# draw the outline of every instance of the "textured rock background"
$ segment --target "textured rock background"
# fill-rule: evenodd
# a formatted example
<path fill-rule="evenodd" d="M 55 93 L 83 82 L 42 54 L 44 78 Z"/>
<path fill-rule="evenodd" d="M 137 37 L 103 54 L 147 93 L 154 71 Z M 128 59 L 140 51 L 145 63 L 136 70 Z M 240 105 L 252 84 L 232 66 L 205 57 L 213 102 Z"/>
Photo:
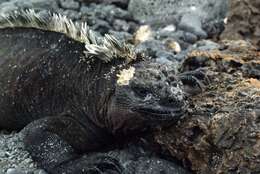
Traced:
<path fill-rule="evenodd" d="M 251 40 L 254 44 L 260 48 L 260 1 L 258 0 L 230 0 L 229 4 L 230 8 L 229 15 L 228 13 L 227 23 L 225 31 L 221 34 L 221 39 L 236 39 L 234 40 L 240 39 Z"/>
<path fill-rule="evenodd" d="M 35 164 L 30 157 L 30 156 L 24 149 L 21 139 L 21 135 L 15 132 L 9 133 L 11 132 L 8 132 L 0 131 L 0 174 L 5 174 L 3 173 L 12 174 L 23 174 L 27 173 L 38 174 L 44 174 L 43 170 L 37 169 Z M 21 172 L 24 171 L 24 173 Z"/>
<path fill-rule="evenodd" d="M 222 20 L 225 16 L 227 11 L 227 0 L 192 0 L 194 1 L 186 0 L 170 0 L 172 1 L 166 0 L 131 0 L 128 9 L 132 13 L 134 18 L 139 21 L 143 23 L 148 23 L 154 25 L 158 25 L 161 27 L 170 23 L 176 24 L 179 28 L 197 33 L 201 37 L 205 37 L 206 33 L 202 28 L 202 24 L 212 21 Z"/>
<path fill-rule="evenodd" d="M 166 20 L 174 20 L 179 21 L 179 18 L 188 13 L 192 15 L 197 16 L 204 21 L 208 21 L 214 19 L 220 19 L 224 17 L 226 13 L 227 7 L 227 0 L 221 0 L 217 1 L 213 0 L 192 0 L 194 1 L 186 0 L 170 0 L 172 1 L 166 0 L 130 0 L 129 7 L 129 11 L 134 15 L 135 19 L 146 22 L 159 21 L 164 20 L 160 22 L 170 22 Z"/>
<path fill-rule="evenodd" d="M 259 128 L 259 82 L 260 74 L 259 53 L 255 50 L 250 53 L 245 52 L 253 47 L 239 46 L 232 42 L 228 44 L 219 44 L 206 39 L 217 38 L 224 28 L 223 20 L 226 16 L 228 8 L 228 0 L 107 0 L 0 0 L 0 13 L 5 13 L 13 10 L 31 8 L 39 10 L 49 10 L 63 14 L 75 21 L 84 21 L 99 34 L 111 33 L 121 40 L 133 44 L 137 50 L 144 52 L 152 58 L 156 59 L 160 63 L 170 63 L 177 68 L 179 64 L 191 51 L 196 50 L 203 51 L 193 56 L 195 65 L 203 62 L 208 66 L 213 82 L 202 95 L 195 96 L 192 100 L 193 105 L 189 114 L 193 115 L 179 125 L 163 131 L 155 136 L 158 142 L 175 157 L 192 170 L 199 173 L 238 173 L 250 173 L 250 171 L 260 172 L 259 165 L 259 138 L 259 132 L 255 131 Z M 220 39 L 248 39 L 259 46 L 260 36 L 260 0 L 230 0 L 230 11 L 226 28 Z M 38 170 L 28 154 L 23 149 L 19 133 L 0 132 L 0 173 L 17 174 L 30 173 L 43 174 L 43 170 Z M 110 154 L 115 155 L 128 152 L 122 151 L 115 151 Z M 230 51 L 216 54 L 215 49 Z M 150 34 L 144 38 L 140 38 L 137 31 L 141 31 L 141 37 L 148 33 Z M 240 141 L 234 141 L 242 137 L 245 138 Z M 234 128 L 230 128 L 231 125 L 239 125 Z M 152 164 L 156 160 L 150 160 Z M 247 127 L 244 122 L 248 123 Z"/>
<path fill-rule="evenodd" d="M 259 149 L 260 135 L 260 80 L 260 54 L 256 48 L 244 41 L 227 41 L 218 49 L 207 51 L 203 51 L 193 50 L 188 56 L 183 65 L 182 70 L 197 70 L 204 71 L 207 75 L 210 81 L 209 85 L 207 85 L 202 93 L 191 98 L 189 112 L 184 120 L 168 129 L 164 130 L 156 135 L 158 142 L 163 146 L 170 151 L 173 156 L 181 160 L 196 173 L 204 174 L 211 173 L 236 173 L 251 174 L 260 172 L 260 153 Z"/>

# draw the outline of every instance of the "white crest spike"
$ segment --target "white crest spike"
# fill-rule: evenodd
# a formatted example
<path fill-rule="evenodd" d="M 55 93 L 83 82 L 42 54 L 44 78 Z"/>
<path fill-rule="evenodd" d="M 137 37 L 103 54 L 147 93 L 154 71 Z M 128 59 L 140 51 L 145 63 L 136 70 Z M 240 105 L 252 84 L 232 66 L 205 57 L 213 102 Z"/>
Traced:
<path fill-rule="evenodd" d="M 17 27 L 26 28 L 34 28 L 44 30 L 57 32 L 62 33 L 75 40 L 81 42 L 85 44 L 85 51 L 86 57 L 95 57 L 107 62 L 111 61 L 113 59 L 117 58 L 121 58 L 126 59 L 127 62 L 131 62 L 132 60 L 136 59 L 136 55 L 134 51 L 125 43 L 121 43 L 113 36 L 107 34 L 102 38 L 97 37 L 95 33 L 91 30 L 85 22 L 81 23 L 75 23 L 71 20 L 64 16 L 60 14 L 52 13 L 49 12 L 47 16 L 37 13 L 31 9 L 25 10 L 15 11 L 11 13 L 7 14 L 0 14 L 0 28 L 13 28 Z"/>

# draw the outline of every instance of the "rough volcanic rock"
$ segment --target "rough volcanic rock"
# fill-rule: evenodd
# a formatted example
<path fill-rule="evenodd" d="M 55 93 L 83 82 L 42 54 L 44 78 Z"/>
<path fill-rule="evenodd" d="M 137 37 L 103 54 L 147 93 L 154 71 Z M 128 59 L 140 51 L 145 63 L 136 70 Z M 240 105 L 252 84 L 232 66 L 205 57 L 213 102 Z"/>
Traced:
<path fill-rule="evenodd" d="M 84 21 L 88 23 L 94 30 L 99 32 L 102 34 L 108 33 L 111 30 L 115 31 L 133 33 L 136 29 L 136 24 L 133 20 L 131 14 L 127 11 L 113 5 L 101 4 L 96 4 L 92 3 L 88 5 L 84 4 L 83 3 L 80 9 L 81 17 L 80 21 Z"/>
<path fill-rule="evenodd" d="M 227 20 L 227 24 L 225 27 L 225 31 L 221 34 L 221 39 L 242 39 L 251 40 L 253 44 L 254 44 L 260 48 L 260 22 L 259 24 L 260 18 L 260 1 L 258 0 L 230 0 L 230 9 Z"/>
<path fill-rule="evenodd" d="M 204 72 L 207 76 L 210 84 L 204 87 L 201 94 L 196 95 L 190 98 L 190 106 L 186 118 L 177 125 L 175 125 L 156 134 L 157 141 L 175 157 L 183 161 L 184 165 L 191 168 L 196 173 L 204 174 L 211 173 L 215 174 L 220 173 L 240 173 L 247 174 L 260 172 L 260 124 L 259 120 L 260 116 L 260 80 L 259 76 L 260 52 L 254 47 L 248 43 L 243 41 L 227 42 L 222 43 L 220 48 L 209 51 L 196 50 L 189 53 L 180 70 L 182 72 L 198 70 Z M 250 73 L 253 67 L 255 70 L 255 74 Z"/>
<path fill-rule="evenodd" d="M 216 21 L 221 20 L 225 17 L 227 10 L 227 0 L 221 0 L 217 1 L 213 0 L 196 0 L 192 1 L 188 0 L 171 0 L 173 1 L 165 0 L 130 0 L 128 9 L 134 17 L 137 20 L 141 22 L 146 23 L 157 26 L 161 26 L 170 24 L 174 24 L 185 30 L 189 32 L 193 32 L 197 34 L 201 37 L 205 37 L 205 32 L 202 26 L 210 21 Z"/>
<path fill-rule="evenodd" d="M 200 17 L 194 13 L 195 14 L 184 14 L 181 18 L 179 25 L 178 25 L 180 29 L 185 30 L 183 31 L 188 31 L 192 33 L 193 33 L 200 38 L 205 38 L 207 37 L 207 33 L 202 29 L 202 23 Z"/>
<path fill-rule="evenodd" d="M 92 3 L 101 4 L 99 3 L 110 4 L 115 4 L 115 5 L 120 7 L 123 8 L 127 8 L 128 6 L 129 0 L 78 0 L 87 4 Z"/>
<path fill-rule="evenodd" d="M 100 4 L 80 2 L 76 0 L 30 0 L 26 1 L 20 0 L 11 0 L 7 1 L 0 1 L 0 13 L 7 13 L 11 11 L 23 9 L 34 9 L 38 11 L 49 11 L 56 12 L 62 14 L 75 21 L 87 22 L 90 27 L 94 30 L 99 32 L 102 34 L 108 33 L 111 30 L 115 31 L 132 33 L 136 30 L 137 26 L 136 22 L 134 20 L 129 12 L 115 5 L 112 2 L 108 4 L 108 2 L 100 3 Z"/>
<path fill-rule="evenodd" d="M 151 146 L 147 141 L 143 139 L 141 141 L 139 138 L 139 140 L 129 143 L 123 148 L 119 148 L 115 150 L 106 152 L 104 153 L 90 153 L 84 156 L 88 161 L 92 161 L 97 158 L 101 158 L 104 156 L 107 158 L 112 158 L 116 160 L 120 161 L 121 164 L 124 164 L 124 168 L 126 168 L 126 173 L 124 174 L 157 174 L 161 173 L 178 174 L 191 174 L 190 172 L 179 165 L 178 164 L 177 165 L 175 160 L 168 160 L 156 157 L 154 152 L 151 151 Z"/>
<path fill-rule="evenodd" d="M 62 8 L 67 9 L 72 9 L 76 10 L 79 9 L 80 5 L 79 2 L 72 0 L 59 0 L 59 2 Z"/>
<path fill-rule="evenodd" d="M 170 40 L 175 40 L 180 45 L 182 50 L 185 50 L 193 44 L 202 39 L 210 38 L 214 38 L 218 36 L 223 31 L 224 27 L 224 19 L 226 15 L 227 11 L 227 1 L 203 0 L 197 0 L 193 1 L 183 0 L 179 1 L 175 0 L 171 1 L 163 0 L 150 0 L 146 1 L 142 0 L 131 0 L 129 4 L 129 11 L 135 19 L 146 26 L 150 26 L 152 32 L 155 40 L 159 40 L 163 42 Z"/>
<path fill-rule="evenodd" d="M 6 13 L 14 10 L 30 8 L 37 9 L 45 9 L 53 11 L 56 11 L 58 8 L 58 3 L 54 0 L 25 0 L 27 1 L 21 0 L 9 0 L 11 1 L 4 2 L 0 2 L 0 13 Z"/>
<path fill-rule="evenodd" d="M 25 151 L 21 138 L 21 134 L 20 134 L 13 132 L 12 133 L 8 132 L 0 131 L 0 174 L 3 174 L 9 171 L 9 173 L 14 172 L 20 173 L 24 172 L 25 173 L 34 172 L 34 174 L 41 174 L 38 172 L 42 172 L 39 170 L 37 170 L 36 165 L 32 160 L 28 152 Z"/>

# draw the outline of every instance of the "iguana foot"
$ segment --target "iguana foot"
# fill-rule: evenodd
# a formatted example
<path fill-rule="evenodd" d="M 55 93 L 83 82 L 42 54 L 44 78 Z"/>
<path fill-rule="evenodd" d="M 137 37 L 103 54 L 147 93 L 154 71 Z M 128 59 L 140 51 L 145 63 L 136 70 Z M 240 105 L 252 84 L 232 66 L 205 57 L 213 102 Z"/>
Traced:
<path fill-rule="evenodd" d="M 182 72 L 184 73 L 179 74 L 179 78 L 182 82 L 183 83 L 185 92 L 191 95 L 195 95 L 199 93 L 203 92 L 206 87 L 206 85 L 209 85 L 210 81 L 210 80 L 207 75 L 203 69 L 199 68 L 199 69 L 192 71 Z"/>
<path fill-rule="evenodd" d="M 57 174 L 63 173 L 70 174 L 125 174 L 123 167 L 118 160 L 107 155 L 84 155 L 77 159 L 72 160 L 65 163 L 52 169 L 52 173 Z"/>
<path fill-rule="evenodd" d="M 24 134 L 24 139 L 23 139 L 26 149 L 30 154 L 35 162 L 42 168 L 51 173 L 59 174 L 61 169 L 66 173 L 70 173 L 65 171 L 70 170 L 66 168 L 67 163 L 78 160 L 84 152 L 96 150 L 104 145 L 103 141 L 107 143 L 110 141 L 103 137 L 101 132 L 90 125 L 86 128 L 84 125 L 79 123 L 69 115 L 64 115 L 62 116 L 52 117 L 48 117 L 35 121 L 30 124 L 24 129 L 22 131 L 23 136 Z M 79 165 L 75 165 L 75 171 L 80 171 L 84 169 Z M 90 163 L 85 165 L 92 169 L 96 170 L 95 165 Z"/>

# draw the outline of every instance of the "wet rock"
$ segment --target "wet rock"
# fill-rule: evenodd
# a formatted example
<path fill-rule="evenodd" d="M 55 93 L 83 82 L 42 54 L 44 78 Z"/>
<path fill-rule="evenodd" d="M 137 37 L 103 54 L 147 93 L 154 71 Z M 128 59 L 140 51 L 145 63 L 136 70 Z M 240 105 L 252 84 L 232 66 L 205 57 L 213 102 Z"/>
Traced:
<path fill-rule="evenodd" d="M 166 51 L 160 51 L 156 52 L 156 60 L 158 63 L 165 64 L 172 64 L 173 62 L 176 63 L 175 65 L 177 65 L 175 58 L 174 54 L 170 52 Z"/>
<path fill-rule="evenodd" d="M 6 174 L 27 174 L 24 172 L 20 169 L 11 168 L 7 170 Z"/>
<path fill-rule="evenodd" d="M 142 52 L 146 54 L 148 56 L 153 57 L 151 58 L 156 58 L 157 51 L 158 52 L 163 50 L 167 50 L 166 49 L 164 45 L 161 41 L 155 40 L 147 40 L 149 41 L 145 41 L 141 43 L 136 46 L 136 51 L 138 52 Z"/>
<path fill-rule="evenodd" d="M 130 0 L 102 0 L 105 2 L 103 3 L 108 3 L 115 4 L 115 5 L 125 9 L 127 9 L 129 1 Z"/>
<path fill-rule="evenodd" d="M 117 31 L 122 31 L 126 32 L 130 30 L 130 25 L 125 21 L 120 19 L 116 19 L 113 24 L 113 28 Z"/>
<path fill-rule="evenodd" d="M 186 57 L 188 51 L 186 50 L 184 51 L 183 51 L 175 55 L 174 56 L 174 60 L 177 60 L 179 62 L 183 61 Z"/>
<path fill-rule="evenodd" d="M 203 30 L 207 33 L 209 39 L 210 38 L 216 40 L 219 38 L 220 34 L 224 31 L 225 27 L 224 20 L 226 19 L 222 20 L 224 19 L 216 19 L 218 20 L 213 20 L 208 22 L 204 22 L 202 26 Z"/>
<path fill-rule="evenodd" d="M 59 0 L 60 4 L 63 9 L 71 9 L 75 10 L 79 9 L 80 5 L 79 2 L 72 0 Z"/>
<path fill-rule="evenodd" d="M 125 19 L 123 20 L 129 21 L 133 20 L 133 19 L 130 13 L 127 11 L 120 8 L 116 8 L 116 7 L 112 5 L 108 6 L 109 5 L 105 6 L 105 10 L 106 10 L 108 14 L 107 19 L 109 19 L 111 17 L 121 19 Z"/>
<path fill-rule="evenodd" d="M 259 24 L 260 18 L 260 4 L 259 0 L 239 0 L 241 1 L 234 0 L 230 0 L 230 10 L 227 19 L 227 23 L 224 31 L 221 35 L 221 39 L 225 39 L 240 40 L 240 39 L 251 40 L 252 43 L 260 48 L 260 22 Z"/>
<path fill-rule="evenodd" d="M 216 49 L 219 49 L 220 47 L 221 46 L 217 43 L 210 40 L 203 40 L 199 41 L 190 48 L 190 50 L 194 50 L 195 49 L 197 50 L 208 51 Z"/>
<path fill-rule="evenodd" d="M 103 35 L 109 32 L 109 30 L 113 29 L 112 28 L 107 21 L 103 20 L 95 19 L 97 20 L 93 21 L 93 25 L 92 28 L 93 30 L 98 32 L 102 34 Z"/>
<path fill-rule="evenodd" d="M 85 21 L 97 31 L 101 32 L 103 34 L 111 30 L 117 31 L 132 32 L 136 29 L 136 25 L 133 21 L 131 16 L 129 12 L 113 5 L 97 4 L 92 3 L 87 6 L 88 5 L 82 5 L 80 9 L 80 13 L 82 17 L 80 21 Z"/>
<path fill-rule="evenodd" d="M 216 0 L 194 0 L 196 1 L 184 0 L 180 1 L 178 0 L 174 0 L 170 1 L 166 0 L 130 0 L 128 8 L 131 13 L 135 19 L 145 23 L 151 23 L 155 24 L 158 23 L 162 25 L 168 24 L 178 24 L 181 18 L 184 14 L 188 14 L 194 12 L 199 17 L 201 21 L 209 21 L 224 18 L 227 11 L 227 0 L 214 1 Z"/>
<path fill-rule="evenodd" d="M 182 37 L 180 37 L 180 41 L 181 40 L 190 44 L 193 44 L 198 41 L 200 36 L 198 36 L 192 33 L 188 32 L 184 32 Z"/>
<path fill-rule="evenodd" d="M 35 174 L 47 174 L 47 172 L 41 169 L 37 169 L 39 170 L 36 170 L 32 173 Z"/>
<path fill-rule="evenodd" d="M 175 25 L 171 25 L 171 27 L 167 26 L 163 28 L 158 29 L 156 33 L 156 38 L 159 39 L 163 39 L 171 37 L 172 38 L 176 38 L 175 36 L 178 31 L 176 31 L 176 29 Z"/>
<path fill-rule="evenodd" d="M 0 1 L 0 12 L 2 13 L 6 13 L 14 10 L 30 8 L 37 9 L 46 9 L 50 10 L 55 11 L 58 9 L 58 5 L 56 1 L 54 0 L 26 0 L 28 1 L 20 0 L 9 0 L 11 1 L 1 3 Z"/>
<path fill-rule="evenodd" d="M 200 39 L 195 35 L 195 34 L 187 32 L 180 30 L 175 31 L 177 32 L 164 32 L 160 31 L 156 32 L 156 39 L 163 40 L 174 40 L 178 41 L 182 48 L 185 49 L 189 46 L 193 44 Z"/>
<path fill-rule="evenodd" d="M 243 65 L 242 70 L 243 68 L 244 73 L 245 71 L 247 75 L 248 76 L 252 78 L 256 78 L 260 80 L 260 64 L 257 62 L 251 62 L 248 64 Z"/>
<path fill-rule="evenodd" d="M 28 153 L 24 149 L 23 144 L 21 139 L 22 139 L 21 135 L 17 133 L 12 133 L 8 132 L 0 131 L 0 155 L 1 153 L 0 162 L 0 173 L 6 174 L 7 170 L 10 172 L 14 172 L 29 173 L 34 171 L 37 169 L 35 164 L 33 162 Z"/>
<path fill-rule="evenodd" d="M 190 13 L 192 14 L 187 14 L 183 15 L 178 26 L 179 28 L 180 29 L 186 31 L 190 33 L 194 33 L 195 35 L 201 39 L 205 39 L 207 37 L 207 33 L 202 29 L 202 22 L 200 18 L 194 14 Z"/>
<path fill-rule="evenodd" d="M 176 30 L 176 26 L 172 24 L 170 25 L 168 25 L 160 30 L 160 32 L 163 32 L 161 33 L 166 32 L 175 32 Z"/>
<path fill-rule="evenodd" d="M 127 173 L 134 174 L 157 174 L 161 173 L 166 174 L 190 174 L 190 172 L 185 169 L 181 166 L 177 164 L 174 160 L 170 161 L 157 157 L 157 155 L 149 150 L 145 149 L 144 147 L 140 147 L 135 144 L 130 143 L 130 144 L 125 147 L 126 148 L 111 151 L 104 153 L 88 154 L 90 155 L 84 157 L 89 161 L 97 156 L 104 156 L 109 157 L 119 162 L 119 164 L 123 164 L 124 171 L 127 171 Z"/>
<path fill-rule="evenodd" d="M 105 17 L 106 14 L 99 12 L 97 11 L 99 11 L 98 6 L 94 4 L 90 4 L 89 6 L 83 5 L 81 6 L 80 11 L 84 17 L 85 16 L 87 17 L 85 18 L 90 17 L 94 17 L 102 19 L 105 19 L 106 15 Z"/>
<path fill-rule="evenodd" d="M 73 20 L 74 21 L 79 21 L 80 20 L 82 15 L 77 11 L 69 9 L 66 10 L 60 9 L 59 8 L 58 13 L 60 13 L 68 17 L 68 18 Z"/>
<path fill-rule="evenodd" d="M 200 40 L 202 41 L 197 41 L 196 43 L 192 45 L 188 45 L 185 47 L 184 47 L 185 49 L 180 52 L 179 53 L 174 55 L 174 60 L 176 60 L 180 61 L 184 60 L 189 52 L 195 50 L 207 51 L 211 50 L 220 49 L 221 46 L 217 43 L 214 42 L 210 40 Z M 185 44 L 186 43 L 182 43 L 181 45 Z"/>
<path fill-rule="evenodd" d="M 123 42 L 130 42 L 133 38 L 133 37 L 130 33 L 126 32 L 122 32 L 114 31 L 110 30 L 109 33 L 116 37 L 117 39 Z"/>
<path fill-rule="evenodd" d="M 184 170 L 184 169 L 172 163 L 166 163 L 166 161 L 165 160 L 161 160 L 154 158 L 149 159 L 149 160 L 145 158 L 141 158 L 135 163 L 136 167 L 135 172 L 137 174 L 156 174 L 160 173 L 171 174 L 175 173 L 182 174 L 189 174 L 189 172 Z M 143 165 L 143 161 L 146 161 L 145 165 L 144 163 Z"/>
<path fill-rule="evenodd" d="M 89 8 L 94 8 L 94 10 L 95 16 L 103 18 L 102 17 L 102 16 L 110 22 L 112 22 L 108 19 L 113 19 L 115 18 L 120 19 L 131 20 L 132 17 L 131 16 L 129 12 L 125 10 L 119 8 L 113 5 L 107 5 L 101 4 L 99 5 L 91 4 Z"/>
<path fill-rule="evenodd" d="M 149 24 L 153 29 L 158 30 L 156 37 L 160 39 L 165 39 L 169 38 L 177 40 L 181 45 L 183 49 L 185 49 L 200 39 L 204 39 L 208 37 L 214 37 L 215 35 L 219 35 L 222 30 L 223 32 L 223 20 L 225 17 L 227 10 L 227 1 L 201 0 L 190 1 L 186 0 L 179 1 L 175 0 L 171 1 L 163 0 L 162 1 L 158 0 L 137 0 L 131 0 L 128 8 L 131 13 L 135 19 L 144 24 Z M 169 31 L 166 26 L 176 26 L 176 29 Z"/>
<path fill-rule="evenodd" d="M 135 22 L 131 21 L 128 22 L 128 23 L 130 27 L 129 29 L 129 33 L 134 34 L 132 33 L 136 32 L 139 26 L 140 25 Z"/>
<path fill-rule="evenodd" d="M 115 5 L 120 7 L 123 8 L 127 8 L 128 6 L 129 0 L 81 0 L 79 1 L 83 2 L 87 4 L 89 3 L 93 3 L 100 4 L 98 3 L 111 4 L 115 4 Z"/>

